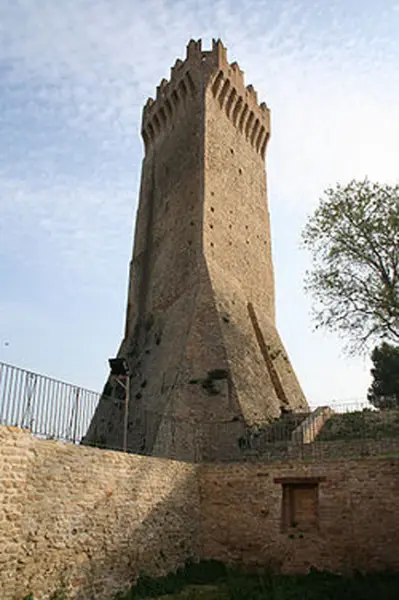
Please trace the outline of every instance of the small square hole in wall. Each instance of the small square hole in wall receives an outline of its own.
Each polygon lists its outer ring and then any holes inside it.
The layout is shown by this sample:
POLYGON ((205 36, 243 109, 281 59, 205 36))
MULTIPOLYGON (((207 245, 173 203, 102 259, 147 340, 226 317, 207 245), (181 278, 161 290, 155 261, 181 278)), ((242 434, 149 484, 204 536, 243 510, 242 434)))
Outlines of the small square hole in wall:
POLYGON ((302 479, 276 479, 275 482, 282 484, 282 501, 281 524, 282 531, 292 533, 296 532, 301 533, 306 533, 318 531, 319 526, 319 483, 324 479, 320 478, 311 479, 304 478, 302 479))

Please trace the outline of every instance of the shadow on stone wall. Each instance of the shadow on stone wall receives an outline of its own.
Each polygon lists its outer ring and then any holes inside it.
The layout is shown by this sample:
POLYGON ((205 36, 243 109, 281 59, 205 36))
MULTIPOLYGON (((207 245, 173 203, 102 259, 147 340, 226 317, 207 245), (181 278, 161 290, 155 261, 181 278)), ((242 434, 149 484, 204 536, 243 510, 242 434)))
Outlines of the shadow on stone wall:
POLYGON ((32 444, 21 516, 20 550, 15 573, 15 587, 13 595, 1 598, 21 599, 30 592, 41 598, 58 590, 65 590, 76 600, 97 600, 111 597, 119 590, 130 587, 142 569, 153 576, 165 574, 198 554, 198 540, 199 508, 195 470, 192 466, 166 460, 91 449, 75 448, 57 443, 32 440, 32 444))

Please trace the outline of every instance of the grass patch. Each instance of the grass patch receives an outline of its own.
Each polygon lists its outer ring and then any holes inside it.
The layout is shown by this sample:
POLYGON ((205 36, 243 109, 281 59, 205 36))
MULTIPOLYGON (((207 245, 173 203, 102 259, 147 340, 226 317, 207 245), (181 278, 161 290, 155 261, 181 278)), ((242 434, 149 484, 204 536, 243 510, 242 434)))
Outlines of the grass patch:
POLYGON ((347 413, 337 413, 333 415, 327 420, 315 441, 333 441, 344 440, 365 439, 367 438, 376 440, 399 437, 399 410, 394 410, 374 411, 367 410, 347 413))
POLYGON ((127 593, 116 596, 114 600, 129 600, 157 598, 161 600, 378 600, 397 600, 399 596, 399 573, 385 573, 361 575, 346 577, 324 572, 313 571, 309 574, 292 576, 273 574, 266 572, 247 572, 241 569, 228 567, 215 561, 204 561, 199 563, 190 563, 173 574, 157 579, 141 576, 135 586, 127 593))

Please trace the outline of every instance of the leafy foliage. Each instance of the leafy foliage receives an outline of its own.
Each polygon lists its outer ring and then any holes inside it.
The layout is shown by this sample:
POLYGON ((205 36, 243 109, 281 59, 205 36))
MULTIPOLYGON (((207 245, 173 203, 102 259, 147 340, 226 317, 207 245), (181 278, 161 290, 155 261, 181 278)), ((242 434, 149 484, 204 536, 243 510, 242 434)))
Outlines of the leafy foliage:
POLYGON ((395 408, 399 408, 399 347, 384 343, 380 346, 375 347, 371 356, 374 366, 371 370, 373 381, 368 392, 368 399, 371 404, 380 409, 395 408))
POLYGON ((347 341, 347 350, 354 352, 365 349, 372 340, 388 339, 399 341, 399 184, 392 186, 373 183, 366 179, 362 181, 353 180, 346 186, 337 185, 325 191, 314 214, 310 216, 302 234, 303 244, 312 253, 313 267, 307 274, 305 287, 314 297, 316 301, 314 312, 316 327, 322 327, 345 334, 347 341))

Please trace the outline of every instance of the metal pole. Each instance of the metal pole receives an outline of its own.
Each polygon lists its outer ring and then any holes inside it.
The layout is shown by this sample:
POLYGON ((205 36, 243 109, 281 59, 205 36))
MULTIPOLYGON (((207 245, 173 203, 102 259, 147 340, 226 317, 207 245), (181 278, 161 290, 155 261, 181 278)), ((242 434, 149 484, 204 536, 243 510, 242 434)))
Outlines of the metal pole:
POLYGON ((80 392, 80 388, 76 388, 75 401, 75 411, 74 424, 73 439, 73 443, 76 443, 77 439, 78 419, 79 402, 80 392))
POLYGON ((125 381, 126 381, 125 388, 125 405, 124 424, 123 447, 123 451, 127 452, 127 444, 128 422, 128 412, 129 406, 130 384, 130 375, 127 375, 125 381))

